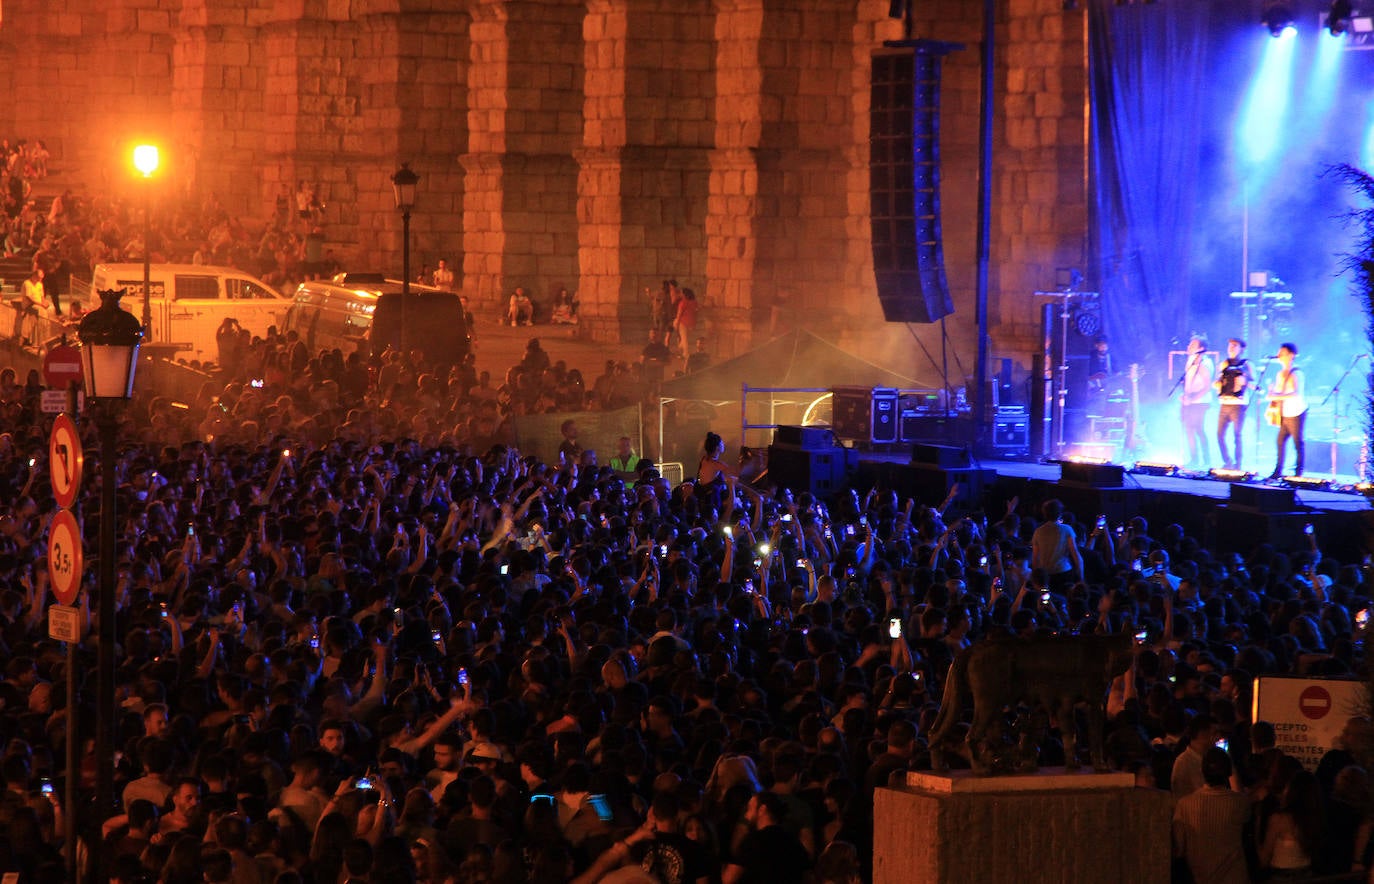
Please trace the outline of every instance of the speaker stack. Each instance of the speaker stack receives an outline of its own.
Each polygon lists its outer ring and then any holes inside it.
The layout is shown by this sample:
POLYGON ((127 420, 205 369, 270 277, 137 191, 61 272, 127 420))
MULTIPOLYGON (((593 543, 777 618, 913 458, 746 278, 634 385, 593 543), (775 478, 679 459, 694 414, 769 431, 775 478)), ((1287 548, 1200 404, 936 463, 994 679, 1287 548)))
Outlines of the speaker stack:
POLYGON ((774 481, 799 493, 805 491, 819 497, 829 497, 844 487, 848 476, 848 451, 834 443, 831 430, 826 428, 791 426, 779 426, 768 449, 768 474, 774 481))
POLYGON ((1307 546, 1305 531, 1307 524, 1314 523, 1321 529, 1322 514, 1304 509, 1293 488, 1274 488, 1234 483, 1230 486, 1229 502, 1215 508, 1207 518, 1205 540, 1219 550, 1249 553, 1260 543, 1269 543, 1282 548, 1302 548, 1307 546))
POLYGON ((996 480, 996 471, 974 467, 968 448, 929 444, 913 445, 911 464, 878 462, 864 463, 864 467, 871 470, 871 482, 895 490, 901 498, 911 497, 923 504, 935 506, 941 503, 958 484, 958 490, 953 503, 965 509, 977 508, 982 502, 985 490, 996 480))

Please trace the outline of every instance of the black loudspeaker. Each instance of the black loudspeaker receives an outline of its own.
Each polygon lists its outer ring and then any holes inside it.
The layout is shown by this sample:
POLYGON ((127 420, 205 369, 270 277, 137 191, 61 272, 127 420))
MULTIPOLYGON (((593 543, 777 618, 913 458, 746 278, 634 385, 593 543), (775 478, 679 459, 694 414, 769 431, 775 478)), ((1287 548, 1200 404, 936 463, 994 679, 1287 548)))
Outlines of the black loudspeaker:
POLYGON ((1032 363, 1029 394, 1030 411, 1029 430, 1031 456, 1036 458, 1043 457, 1053 450, 1051 441, 1052 401, 1052 384, 1047 375, 1047 358, 1044 353, 1035 353, 1032 357, 1032 363))
POLYGON ((824 427, 781 425, 776 428, 773 441, 773 445, 809 450, 825 449, 832 447, 831 437, 832 433, 831 429, 824 427))
POLYGON ((1296 493, 1292 488, 1273 488, 1262 486, 1246 485, 1233 483, 1230 487, 1229 502, 1232 507, 1243 507, 1254 512, 1267 513, 1287 513, 1298 509, 1296 493))
POLYGON ((769 477, 779 484, 797 492, 808 491, 816 496, 829 497, 845 485, 847 467, 846 449, 832 448, 820 451, 796 449, 784 446, 770 445, 768 451, 768 467, 769 477))
POLYGON ((890 42, 872 56, 870 123, 870 211, 875 282, 886 321, 932 323, 954 311, 944 268, 940 218, 939 104, 942 57, 961 46, 936 41, 920 40, 890 42))
POLYGON ((917 444, 913 446, 911 463, 915 465, 922 464, 949 469, 956 468, 969 468, 972 464, 970 453, 966 448, 928 444, 917 444))
POLYGON ((1099 488, 1118 488, 1124 486, 1124 467, 1114 464, 1079 463, 1066 461, 1061 464, 1061 480, 1099 488))
POLYGON ((960 468, 947 469, 927 464, 900 464, 881 462, 872 462, 873 478, 877 484, 896 491, 900 498, 913 498, 920 504, 939 506, 956 483, 960 486, 954 502, 958 506, 971 508, 980 505, 985 491, 996 479, 996 472, 988 469, 960 468))
POLYGON ((1259 512, 1247 507, 1224 505, 1215 508, 1207 517, 1205 543, 1223 552, 1251 553, 1259 544, 1270 543, 1277 547, 1296 549, 1306 545, 1305 525, 1316 522, 1320 531, 1320 514, 1297 512, 1259 512))

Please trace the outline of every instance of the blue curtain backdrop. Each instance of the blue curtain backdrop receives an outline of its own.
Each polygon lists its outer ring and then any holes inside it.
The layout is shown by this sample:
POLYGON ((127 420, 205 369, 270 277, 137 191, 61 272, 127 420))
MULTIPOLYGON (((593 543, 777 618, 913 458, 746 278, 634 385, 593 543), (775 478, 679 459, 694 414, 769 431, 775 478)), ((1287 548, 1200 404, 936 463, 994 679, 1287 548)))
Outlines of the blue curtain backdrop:
POLYGON ((1205 85, 1209 66, 1211 3, 1198 0, 1120 6, 1109 0, 1095 0, 1089 9, 1092 122, 1091 168, 1094 194, 1093 269, 1088 280, 1101 292, 1104 324, 1120 366, 1131 360, 1162 366, 1165 352, 1188 326, 1192 282, 1189 255, 1204 148, 1205 85))

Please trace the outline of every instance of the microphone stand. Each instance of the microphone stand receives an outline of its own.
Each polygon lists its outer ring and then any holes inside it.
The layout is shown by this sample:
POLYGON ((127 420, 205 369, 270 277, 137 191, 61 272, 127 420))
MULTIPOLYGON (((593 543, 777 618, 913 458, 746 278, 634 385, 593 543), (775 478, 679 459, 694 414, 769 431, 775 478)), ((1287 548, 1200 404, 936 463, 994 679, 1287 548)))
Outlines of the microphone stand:
MULTIPOLYGON (((1266 357, 1262 362, 1262 366, 1254 386, 1256 391, 1255 395, 1251 397, 1252 405, 1259 405, 1261 401, 1267 406, 1268 392, 1265 380, 1269 368, 1273 360, 1266 357)), ((1264 423, 1265 406, 1261 406, 1255 409, 1255 428, 1252 449, 1259 463, 1263 463, 1260 457, 1261 433, 1264 423)))
POLYGON ((1366 358, 1370 354, 1358 354, 1340 377, 1331 391, 1317 407, 1321 407, 1334 399, 1333 410, 1333 433, 1330 445, 1331 469, 1331 477, 1334 482, 1337 476, 1338 446, 1342 430, 1342 414, 1340 410, 1339 395, 1342 383, 1352 372, 1361 359, 1366 358))
POLYGON ((1183 385, 1187 377, 1188 372, 1190 371, 1198 357, 1194 356, 1186 363, 1184 371, 1166 395, 1166 399, 1171 398, 1174 393, 1183 385))

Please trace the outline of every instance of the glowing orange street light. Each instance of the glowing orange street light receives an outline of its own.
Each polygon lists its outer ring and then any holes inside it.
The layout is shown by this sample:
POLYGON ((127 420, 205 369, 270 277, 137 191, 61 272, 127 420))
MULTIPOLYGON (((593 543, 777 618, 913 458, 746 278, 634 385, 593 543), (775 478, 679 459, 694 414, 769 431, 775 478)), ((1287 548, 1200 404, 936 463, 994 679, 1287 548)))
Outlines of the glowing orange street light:
POLYGON ((141 172, 146 182, 144 187, 145 209, 144 268, 142 300, 142 324, 146 334, 151 338, 152 328, 150 293, 151 186, 149 179, 158 168, 160 159, 158 146, 141 143, 133 149, 133 163, 136 169, 141 172))

